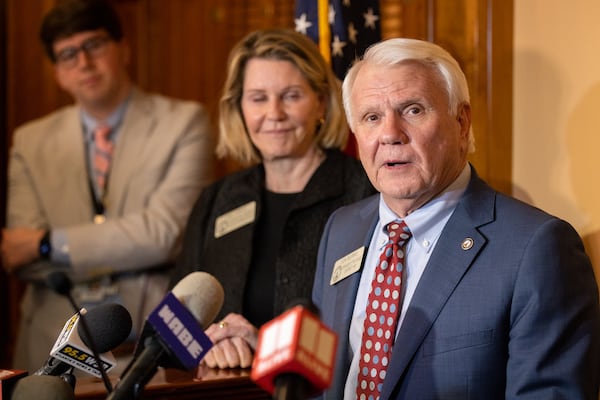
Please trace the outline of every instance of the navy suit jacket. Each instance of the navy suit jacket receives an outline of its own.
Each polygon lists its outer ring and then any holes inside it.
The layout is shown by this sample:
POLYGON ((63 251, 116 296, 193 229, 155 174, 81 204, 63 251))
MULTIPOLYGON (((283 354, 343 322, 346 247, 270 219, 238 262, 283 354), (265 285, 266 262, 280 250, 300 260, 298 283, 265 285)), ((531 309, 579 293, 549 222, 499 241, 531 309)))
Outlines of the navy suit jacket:
MULTIPOLYGON (((443 231, 416 289, 397 337, 380 399, 584 399, 597 400, 600 377, 600 313, 597 286, 592 267, 577 233, 568 223, 531 206, 496 192, 481 180, 472 169, 472 177, 468 187, 443 231), (464 240, 472 240, 472 247, 462 246, 464 240)), ((341 400, 352 355, 348 339, 349 326, 362 269, 333 285, 330 281, 334 262, 363 245, 367 249, 377 221, 379 195, 340 209, 330 217, 321 240, 312 299, 320 309, 323 321, 337 332, 339 338, 332 386, 323 396, 327 399, 341 400)))

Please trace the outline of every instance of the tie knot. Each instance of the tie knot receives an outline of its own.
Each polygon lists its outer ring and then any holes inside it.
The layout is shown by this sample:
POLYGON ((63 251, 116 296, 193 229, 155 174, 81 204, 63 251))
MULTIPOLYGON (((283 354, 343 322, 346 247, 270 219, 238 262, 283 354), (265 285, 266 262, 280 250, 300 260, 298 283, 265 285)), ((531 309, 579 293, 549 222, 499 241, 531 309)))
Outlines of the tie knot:
POLYGON ((390 242, 401 245, 403 245, 412 235, 406 223, 402 220, 403 221, 393 221, 386 225, 386 229, 387 229, 390 242))
POLYGON ((94 131, 94 139, 97 141, 108 141, 111 130, 111 127, 107 125, 99 125, 94 131))

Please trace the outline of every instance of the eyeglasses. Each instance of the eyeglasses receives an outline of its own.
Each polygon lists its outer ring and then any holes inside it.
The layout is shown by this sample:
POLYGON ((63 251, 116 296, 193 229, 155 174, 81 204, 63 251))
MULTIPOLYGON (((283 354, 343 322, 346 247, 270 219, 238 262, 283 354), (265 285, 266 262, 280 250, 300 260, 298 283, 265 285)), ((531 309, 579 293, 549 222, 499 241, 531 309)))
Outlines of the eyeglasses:
POLYGON ((68 69, 75 67, 78 63, 79 52, 82 51, 89 57, 93 58, 97 58, 103 55, 106 49, 106 44, 111 40, 105 36, 96 36, 86 40, 78 47, 68 47, 62 50, 55 55, 55 62, 61 66, 68 69))

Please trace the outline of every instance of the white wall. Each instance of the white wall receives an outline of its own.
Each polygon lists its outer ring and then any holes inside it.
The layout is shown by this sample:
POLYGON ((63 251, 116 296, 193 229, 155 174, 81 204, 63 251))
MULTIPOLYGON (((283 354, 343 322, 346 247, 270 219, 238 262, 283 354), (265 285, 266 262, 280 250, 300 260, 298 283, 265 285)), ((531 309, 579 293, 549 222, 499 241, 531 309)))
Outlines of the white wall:
POLYGON ((600 278, 600 0, 515 0, 515 6, 514 127, 513 169, 514 195, 571 222, 582 236, 595 265, 596 277, 600 278))

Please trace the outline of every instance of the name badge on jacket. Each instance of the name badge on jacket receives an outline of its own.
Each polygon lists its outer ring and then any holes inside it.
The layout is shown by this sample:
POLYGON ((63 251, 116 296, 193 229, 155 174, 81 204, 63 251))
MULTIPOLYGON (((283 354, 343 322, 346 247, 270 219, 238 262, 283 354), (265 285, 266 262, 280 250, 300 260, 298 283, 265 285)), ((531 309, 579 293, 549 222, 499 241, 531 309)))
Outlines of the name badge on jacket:
POLYGON ((365 246, 362 246, 357 249, 343 257, 339 259, 335 262, 330 282, 330 285, 333 285, 349 276, 354 273, 360 270, 362 263, 365 250, 365 246))
POLYGON ((215 222, 215 228, 214 237, 219 238, 248 224, 253 222, 256 217, 256 201, 252 201, 234 209, 218 217, 215 222))

